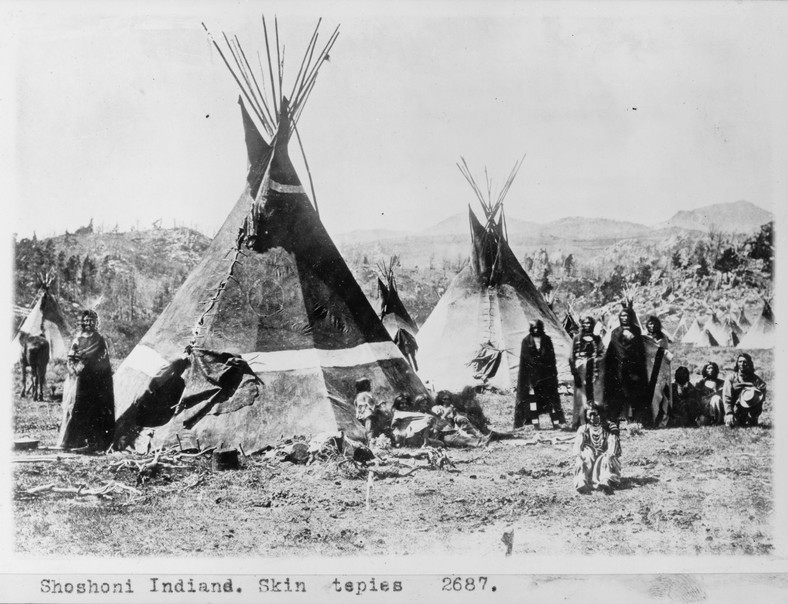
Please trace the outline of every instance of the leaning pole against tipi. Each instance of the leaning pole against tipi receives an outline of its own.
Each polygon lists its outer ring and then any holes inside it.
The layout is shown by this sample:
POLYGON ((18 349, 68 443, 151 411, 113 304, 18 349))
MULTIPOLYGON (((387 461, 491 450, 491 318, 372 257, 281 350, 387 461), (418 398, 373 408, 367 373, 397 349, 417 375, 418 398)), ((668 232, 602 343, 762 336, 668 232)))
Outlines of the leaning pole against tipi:
POLYGON ((295 171, 288 154, 288 142, 307 97, 337 35, 336 30, 322 51, 316 52, 316 29, 289 99, 282 96, 281 77, 273 76, 280 62, 278 46, 265 85, 258 86, 239 46, 227 44, 235 62, 244 68, 231 70, 243 92, 242 112, 250 168, 245 189, 204 256, 168 306, 119 369, 115 378, 117 448, 132 446, 140 450, 174 445, 183 440, 205 446, 242 446, 249 452, 288 436, 340 430, 352 437, 364 439, 364 430, 354 417, 353 401, 356 379, 368 376, 378 400, 392 400, 396 393, 425 394, 424 386, 395 346, 322 224, 295 171), (273 100, 264 101, 261 90, 275 91, 273 100))
POLYGON ((419 376, 436 389, 458 389, 468 386, 492 386, 503 390, 516 387, 517 383, 522 339, 529 333, 530 322, 542 319, 545 331, 553 341, 559 373, 562 379, 570 379, 568 363, 571 340, 557 317, 513 253, 507 241, 503 211, 503 201, 519 167, 518 163, 495 200, 485 196, 475 183, 464 161, 460 169, 474 191, 484 210, 485 224, 481 223, 469 207, 471 239, 470 260, 451 283, 419 331, 419 376))

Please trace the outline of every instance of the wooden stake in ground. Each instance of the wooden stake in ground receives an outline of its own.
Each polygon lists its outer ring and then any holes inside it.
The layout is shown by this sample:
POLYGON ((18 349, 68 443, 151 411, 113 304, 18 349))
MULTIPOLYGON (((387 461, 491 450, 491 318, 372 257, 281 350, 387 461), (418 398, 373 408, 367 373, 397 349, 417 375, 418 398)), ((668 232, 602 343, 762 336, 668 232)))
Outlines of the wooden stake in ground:
POLYGON ((375 478, 371 470, 368 474, 366 494, 366 510, 369 511, 370 509, 370 504, 372 484, 374 479, 375 478))

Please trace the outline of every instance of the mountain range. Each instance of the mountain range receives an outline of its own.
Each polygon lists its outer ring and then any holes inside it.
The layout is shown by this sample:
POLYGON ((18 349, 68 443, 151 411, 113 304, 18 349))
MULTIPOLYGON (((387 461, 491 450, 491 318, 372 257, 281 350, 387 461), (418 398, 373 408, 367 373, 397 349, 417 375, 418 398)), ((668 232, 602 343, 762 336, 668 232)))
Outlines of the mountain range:
MULTIPOLYGON (((734 202, 715 204, 692 210, 682 210, 673 215, 669 220, 652 225, 603 218, 567 217, 545 223, 524 220, 507 215, 506 224, 509 238, 525 244, 536 245, 560 241, 621 240, 631 238, 655 239, 665 236, 678 230, 703 232, 712 229, 745 234, 757 232, 760 226, 774 219, 772 213, 748 201, 741 200, 734 202)), ((453 215, 426 229, 410 231, 402 231, 378 229, 374 230, 358 230, 334 236, 338 244, 353 243, 358 244, 391 239, 416 238, 440 238, 461 235, 467 237, 469 230, 468 215, 466 211, 453 215)))

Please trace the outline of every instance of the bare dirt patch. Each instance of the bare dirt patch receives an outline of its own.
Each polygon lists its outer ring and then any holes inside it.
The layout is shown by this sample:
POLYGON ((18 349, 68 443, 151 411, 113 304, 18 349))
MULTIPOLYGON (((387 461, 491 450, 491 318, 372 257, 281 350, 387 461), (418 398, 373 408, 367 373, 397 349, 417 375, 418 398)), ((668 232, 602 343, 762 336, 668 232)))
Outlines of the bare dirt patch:
MULTIPOLYGON (((456 467, 452 470, 420 468, 406 476, 376 479, 372 484, 369 510, 366 506, 367 474, 330 461, 307 466, 256 457, 242 458, 240 471, 212 472, 208 455, 189 459, 139 482, 137 470, 118 462, 141 459, 130 454, 64 456, 57 460, 53 451, 16 452, 13 465, 16 550, 23 555, 165 556, 188 555, 228 556, 355 555, 421 555, 432 553, 504 555, 503 532, 514 531, 512 554, 769 554, 773 548, 772 419, 770 401, 759 427, 733 430, 722 427, 671 429, 622 433, 623 479, 615 494, 576 495, 571 480, 573 461, 569 433, 547 430, 536 432, 529 439, 493 442, 484 449, 446 451, 456 467), (110 485, 123 485, 98 495, 83 494, 110 485), (51 485, 60 490, 27 491, 51 485)), ((15 430, 41 439, 44 446, 55 444, 59 404, 16 400, 15 430)), ((507 428, 512 420, 512 395, 486 394, 481 401, 494 427, 507 428)), ((771 367, 770 353, 761 354, 760 367, 771 367)), ((720 359, 726 365, 733 351, 719 351, 720 359)))

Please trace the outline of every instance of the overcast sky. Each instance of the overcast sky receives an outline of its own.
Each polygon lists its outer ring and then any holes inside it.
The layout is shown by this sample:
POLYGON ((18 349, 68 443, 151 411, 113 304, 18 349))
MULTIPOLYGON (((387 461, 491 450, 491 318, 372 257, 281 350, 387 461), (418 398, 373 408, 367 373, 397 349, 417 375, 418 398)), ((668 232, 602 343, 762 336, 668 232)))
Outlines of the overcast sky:
POLYGON ((785 187, 787 86, 786 5, 779 3, 535 3, 529 2, 312 4, 83 2, 4 4, 2 105, 7 139, 15 143, 4 163, 13 218, 4 226, 22 236, 56 234, 93 221, 108 228, 148 227, 157 218, 215 233, 243 188, 246 158, 235 84, 201 27, 237 34, 249 55, 264 48, 260 14, 279 17, 280 35, 286 47, 285 88, 289 88, 317 18, 322 16, 324 37, 339 23, 341 33, 299 124, 324 223, 334 234, 359 228, 422 229, 464 209, 474 198, 455 164, 462 155, 479 176, 485 166, 499 185, 522 154, 527 157, 507 199, 508 215, 543 222, 574 215, 615 218, 651 224, 668 219, 675 211, 744 199, 773 211, 785 187))

